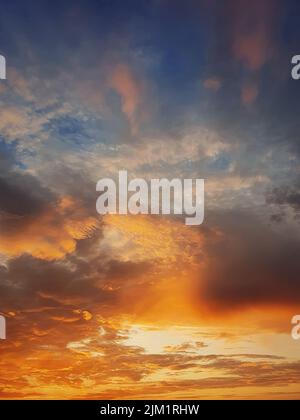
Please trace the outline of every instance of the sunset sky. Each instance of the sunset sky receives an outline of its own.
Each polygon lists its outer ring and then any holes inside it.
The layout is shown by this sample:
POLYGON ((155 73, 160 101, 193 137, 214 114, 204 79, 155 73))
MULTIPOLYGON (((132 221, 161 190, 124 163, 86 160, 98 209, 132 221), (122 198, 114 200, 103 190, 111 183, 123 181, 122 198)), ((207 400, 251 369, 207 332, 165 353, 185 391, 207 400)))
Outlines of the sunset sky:
POLYGON ((7 80, 0 80, 0 314, 7 319, 7 340, 0 340, 0 399, 285 399, 300 398, 300 342, 291 339, 292 317, 300 312, 300 117, 300 82, 291 78, 291 58, 300 52, 300 0, 51 0, 0 0, 0 52, 7 60, 7 80), (129 178, 205 179, 205 219, 201 226, 185 226, 184 217, 145 215, 99 215, 96 211, 96 182, 101 178, 116 178, 119 170, 127 170, 129 178))

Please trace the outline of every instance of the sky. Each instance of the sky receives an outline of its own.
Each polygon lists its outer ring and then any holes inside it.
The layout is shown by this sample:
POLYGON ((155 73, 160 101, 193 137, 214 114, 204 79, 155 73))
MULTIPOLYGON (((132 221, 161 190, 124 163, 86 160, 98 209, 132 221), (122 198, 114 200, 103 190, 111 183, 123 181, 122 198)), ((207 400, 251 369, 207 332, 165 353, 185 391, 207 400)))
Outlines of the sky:
POLYGON ((0 80, 0 314, 7 319, 7 339, 0 341, 0 399, 300 399, 300 342, 291 338, 291 319, 300 312, 300 225, 300 121, 299 116, 300 82, 291 78, 291 57, 300 53, 299 0, 171 0, 85 0, 65 1, 0 0, 0 52, 7 61, 7 80, 0 80), (182 217, 156 215, 99 215, 96 211, 96 182, 102 178, 116 178, 119 170, 127 170, 129 178, 205 179, 205 218, 202 226, 186 226, 182 217))

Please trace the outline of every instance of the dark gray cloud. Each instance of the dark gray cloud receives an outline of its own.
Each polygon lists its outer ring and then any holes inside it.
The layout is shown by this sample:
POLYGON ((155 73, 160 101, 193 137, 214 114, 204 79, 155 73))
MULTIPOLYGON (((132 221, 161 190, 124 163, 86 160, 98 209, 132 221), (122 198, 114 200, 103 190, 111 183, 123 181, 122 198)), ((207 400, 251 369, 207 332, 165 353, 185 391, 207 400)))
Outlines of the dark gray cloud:
MULTIPOLYGON (((47 188, 42 186, 37 178, 27 173, 17 169, 17 166, 15 158, 15 152, 12 150, 9 151, 5 148, 0 150, 0 198, 0 214, 5 213, 11 217, 18 216, 36 216, 49 205, 50 202, 54 200, 54 195, 47 188)), ((7 218, 6 223, 2 227, 2 229, 8 229, 7 218)))
POLYGON ((207 255, 208 267, 205 273, 201 273, 201 289, 202 299, 217 309, 230 310, 236 307, 245 307, 249 305, 272 304, 299 304, 300 288, 300 261, 298 257, 300 246, 299 234, 295 231, 294 234, 276 231, 256 217, 247 212, 231 212, 213 216, 213 225, 222 231, 222 236, 213 236, 208 240, 205 251, 207 255))
POLYGON ((0 211, 8 213, 12 215, 21 216, 36 215, 49 204, 53 196, 50 191, 40 185, 37 179, 30 175, 26 174, 22 175, 18 173, 11 172, 5 177, 0 177, 0 192, 1 198, 0 207, 0 211))
POLYGON ((267 197, 267 203, 279 206, 288 206, 292 208, 298 214, 300 210, 300 182, 299 180, 292 184, 274 188, 272 191, 268 192, 267 197))
POLYGON ((102 229, 97 229, 90 238, 78 240, 76 249, 73 253, 58 261, 48 261, 25 254, 7 261, 4 265, 0 265, 0 282, 1 310, 3 314, 15 313, 15 317, 9 319, 10 325, 10 338, 15 340, 22 335, 25 329, 29 331, 36 328, 40 331, 46 331, 57 326, 57 322, 62 322, 68 325, 75 322, 78 335, 81 333, 82 316, 78 313, 78 309, 100 314, 106 317, 111 313, 115 314, 119 311, 130 311, 130 305, 121 304, 123 291, 131 287, 133 292, 142 295, 145 291, 145 286, 140 281, 141 276, 151 269, 151 265, 147 263, 120 262, 112 259, 106 254, 99 254, 99 242, 102 237, 102 229))

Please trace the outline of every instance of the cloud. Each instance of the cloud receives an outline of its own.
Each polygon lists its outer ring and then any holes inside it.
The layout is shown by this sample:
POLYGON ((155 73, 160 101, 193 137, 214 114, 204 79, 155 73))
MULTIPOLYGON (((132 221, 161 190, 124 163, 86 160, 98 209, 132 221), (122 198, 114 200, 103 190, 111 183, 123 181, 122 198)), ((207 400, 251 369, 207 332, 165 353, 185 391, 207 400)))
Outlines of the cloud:
POLYGON ((36 215, 49 205, 54 196, 47 188, 41 186, 37 179, 32 175, 12 169, 15 165, 14 158, 12 155, 10 163, 7 159, 7 154, 0 151, 0 160, 7 161, 6 168, 1 165, 0 174, 0 196, 1 194, 0 212, 8 214, 11 216, 25 216, 36 215))
POLYGON ((206 348, 207 346, 205 343, 201 342, 194 342, 196 343, 191 342, 187 342, 179 345, 169 346, 165 346, 165 350, 166 352, 175 353, 194 353, 201 349, 206 348))
POLYGON ((292 235, 276 231, 256 217, 244 211, 219 214, 213 225, 220 234, 203 241, 206 245, 203 252, 206 256, 206 268, 201 272, 200 291, 202 305, 207 305, 213 311, 229 311, 269 305, 277 305, 295 307, 300 289, 299 283, 300 265, 299 260, 296 256, 300 245, 297 232, 292 235))
MULTIPOLYGON (((0 281, 1 311, 7 318, 9 339, 1 344, 0 377, 1 398, 192 398, 221 396, 225 398, 273 395, 300 397, 298 352, 290 341, 290 314, 299 303, 299 230, 295 220, 282 216, 280 224, 269 223, 274 208, 298 212, 298 184, 294 181, 298 158, 287 149, 290 143, 297 144, 297 100, 285 82, 274 83, 285 69, 277 63, 279 45, 277 35, 285 26, 276 24, 280 9, 278 1, 222 2, 179 2, 157 2, 150 6, 139 2, 137 11, 120 1, 120 9, 102 7, 96 2, 56 14, 51 8, 28 9, 28 13, 45 28, 41 39, 35 35, 36 25, 27 30, 27 21, 2 7, 1 20, 9 22, 3 33, 12 61, 22 59, 22 69, 10 68, 7 84, 1 85, 0 142, 0 179, 0 281), (102 176, 116 176, 120 166, 128 170, 131 177, 207 178, 207 214, 204 225, 195 229, 187 229, 180 218, 113 216, 95 218, 96 182, 102 176), (212 57, 211 66, 201 77, 203 88, 219 94, 199 96, 199 69, 205 69, 207 56, 212 57), (160 338, 152 339, 137 327, 138 339, 132 339, 132 330, 139 325, 158 330, 160 338), (266 354, 266 330, 271 331, 274 340, 270 354, 266 354), (164 329, 176 325, 180 331, 175 338, 166 334, 164 329), (265 191, 274 179, 281 182, 265 197, 265 191), (253 324, 260 337, 248 336, 253 324), (195 328, 191 336, 185 332, 191 325, 195 328), (283 107, 281 100, 283 91, 287 91, 283 107), (17 28, 16 36, 11 37, 13 27, 17 28), (150 105, 152 113, 144 118, 150 105)), ((298 32, 292 26, 288 34, 290 47, 297 44, 298 32)))
POLYGON ((110 87, 114 89, 120 96, 122 100, 122 111, 127 117, 132 127, 133 132, 136 132, 137 126, 137 121, 136 119, 139 106, 143 100, 143 89, 141 83, 137 80, 129 66, 125 64, 120 64, 115 67, 112 73, 109 83, 110 87))
POLYGON ((222 82, 217 78, 208 78, 210 79, 206 79, 203 83, 203 85, 206 89, 211 90, 215 92, 219 91, 222 85, 222 82))
MULTIPOLYGON (((1 222, 3 225, 0 241, 0 252, 8 257, 13 257, 27 253, 38 258, 49 260, 62 258, 67 254, 73 252, 76 248, 77 240, 88 237, 97 227, 97 222, 96 218, 89 216, 79 203, 67 197, 50 204, 44 208, 40 208, 38 213, 22 215, 3 213, 1 217, 1 222)), ((37 206, 34 207, 33 201, 27 211, 39 210, 37 206)), ((9 205, 13 205, 14 201, 10 201, 9 205)))
POLYGON ((31 91, 28 81, 17 69, 13 68, 9 68, 8 71, 8 75, 7 80, 8 78, 9 85, 14 91, 14 92, 25 100, 29 102, 33 101, 34 97, 31 91))
MULTIPOLYGON (((25 343, 19 343, 19 352, 17 359, 12 352, 8 352, 5 361, 1 358, 0 367, 4 367, 0 382, 2 398, 16 398, 20 395, 24 398, 53 398, 100 399, 125 398, 134 399, 149 396, 156 398, 197 398, 214 397, 216 393, 224 398, 231 399, 241 395, 250 397, 258 393, 277 391, 283 398, 287 389, 298 396, 299 361, 291 361, 268 354, 211 354, 209 346, 205 350, 207 354, 192 353, 188 351, 153 353, 146 353, 143 348, 126 345, 128 331, 117 324, 103 323, 100 332, 92 322, 84 322, 86 335, 82 334, 81 324, 76 324, 77 340, 72 332, 75 324, 60 323, 56 331, 48 335, 35 337, 33 347, 29 353, 25 343), (51 344, 55 336, 55 344, 51 344)), ((198 350, 203 351, 201 344, 198 350)))
MULTIPOLYGON (((283 33, 284 17, 288 7, 284 7, 278 0, 255 0, 251 2, 244 0, 239 1, 230 0, 223 5, 211 1, 210 9, 212 16, 216 17, 218 29, 216 33, 215 48, 210 54, 210 62, 209 71, 215 73, 218 67, 217 77, 222 80, 222 92, 228 89, 223 99, 225 107, 230 103, 229 96, 234 97, 240 89, 241 104, 247 107, 257 101, 261 83, 267 84, 267 80, 271 80, 279 86, 282 82, 283 73, 286 71, 285 62, 289 60, 286 56, 286 51, 283 51, 281 41, 284 37, 283 33)), ((239 106, 235 101, 232 106, 239 106)), ((222 112, 226 113, 226 109, 222 112)))
POLYGON ((232 26, 232 51, 236 60, 240 61, 249 71, 257 71, 261 69, 267 61, 271 58, 275 51, 274 38, 274 29, 275 17, 279 7, 277 1, 269 0, 259 1, 261 0, 255 0, 250 3, 246 0, 230 2, 229 8, 232 12, 233 25, 232 26))
POLYGON ((258 96, 259 92, 258 87, 256 84, 249 84, 242 87, 241 98, 243 104, 246 106, 252 105, 256 100, 258 96))
POLYGON ((296 180, 292 185, 287 185, 273 188, 272 190, 267 193, 267 203, 270 204, 285 208, 287 207, 291 208, 295 211, 296 215, 299 214, 300 208, 300 182, 296 180))
POLYGON ((0 129, 3 134, 12 140, 21 135, 22 135, 23 131, 28 125, 26 112, 22 110, 11 107, 6 107, 0 110, 0 129))

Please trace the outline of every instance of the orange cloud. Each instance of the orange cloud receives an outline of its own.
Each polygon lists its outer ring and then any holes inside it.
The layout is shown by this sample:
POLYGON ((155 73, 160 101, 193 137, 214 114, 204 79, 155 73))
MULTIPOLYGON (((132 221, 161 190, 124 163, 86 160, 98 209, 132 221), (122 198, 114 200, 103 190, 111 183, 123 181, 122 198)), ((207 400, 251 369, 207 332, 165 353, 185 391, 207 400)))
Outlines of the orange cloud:
POLYGON ((27 123, 28 125, 26 113, 21 110, 11 107, 6 107, 0 110, 0 129, 3 134, 9 138, 13 138, 23 133, 24 127, 27 123))
POLYGON ((215 92, 219 91, 219 88, 220 90, 222 84, 220 80, 218 78, 214 78, 215 77, 207 79, 206 79, 203 84, 203 85, 206 89, 211 90, 215 92))
POLYGON ((133 312, 138 320, 144 322, 150 322, 157 318, 157 314, 160 313, 160 322, 168 322, 172 320, 179 323, 186 319, 190 320, 195 317, 195 307, 190 295, 194 291, 195 273, 199 267, 198 258, 203 240, 201 233, 192 229, 187 228, 182 222, 164 217, 155 217, 143 215, 135 216, 129 216, 107 215, 104 220, 104 239, 103 243, 110 251, 110 255, 115 255, 120 260, 147 263, 151 266, 145 274, 140 273, 138 278, 133 279, 132 283, 128 281, 126 289, 121 288, 119 295, 122 301, 122 309, 128 313, 133 312))
POLYGON ((246 106, 252 105, 256 100, 258 96, 259 92, 258 88, 256 84, 251 84, 243 86, 241 94, 241 99, 243 104, 246 106))
MULTIPOLYGON (((104 217, 103 246, 109 256, 118 259, 118 270, 105 271, 105 266, 97 266, 97 262, 103 255, 103 248, 98 250, 99 254, 86 265, 81 257, 79 273, 73 265, 59 277, 51 270, 46 293, 39 293, 40 303, 32 308, 38 301, 35 287, 30 287, 27 296, 29 308, 19 308, 15 300, 7 300, 8 313, 11 309, 16 315, 9 319, 10 340, 1 344, 4 356, 0 359, 0 398, 61 398, 65 399, 158 398, 249 398, 276 393, 277 397, 300 396, 298 350, 288 334, 287 326, 278 334, 274 333, 274 313, 282 321, 289 318, 289 313, 263 308, 262 312, 235 313, 229 321, 224 311, 211 314, 211 320, 201 307, 199 312, 194 311, 195 306, 204 306, 205 302, 198 299, 199 292, 194 291, 195 305, 189 295, 194 270, 201 269, 200 255, 204 239, 202 234, 172 218, 144 216, 109 216, 104 217), (102 300, 97 288, 88 289, 90 271, 83 275, 85 265, 93 270, 99 289, 105 280, 105 272, 113 286, 118 281, 120 286, 114 299, 102 300), (148 271, 128 272, 134 261, 149 262, 148 271), (80 276, 84 278, 77 292, 75 303, 73 293, 80 276), (81 306, 85 298, 88 306, 81 306), (263 320, 267 325, 259 324, 263 320)), ((65 236, 67 221, 71 220, 70 238, 79 237, 86 231, 85 212, 76 201, 66 196, 58 205, 55 214, 58 219, 63 216, 65 223, 57 226, 65 236)), ((39 277, 32 285, 42 285, 46 280, 39 277)), ((46 262, 47 266, 64 266, 60 263, 46 262)), ((32 274, 27 275, 28 280, 32 279, 32 274)))
POLYGON ((26 79, 14 68, 10 68, 9 71, 9 82, 12 89, 19 95, 26 100, 31 101, 34 99, 34 98, 32 94, 28 83, 26 79))
POLYGON ((145 215, 131 216, 107 215, 105 218, 105 235, 108 246, 116 246, 116 236, 112 233, 117 231, 119 235, 117 245, 123 247, 123 259, 134 259, 135 261, 152 260, 159 260, 160 264, 171 265, 177 260, 187 261, 192 264, 194 257, 194 253, 197 252, 197 246, 200 246, 202 240, 201 234, 192 229, 188 229, 182 222, 170 219, 165 217, 145 215), (126 244, 130 245, 128 248, 126 244))
POLYGON ((259 71, 264 65, 272 56, 274 52, 274 30, 275 16, 274 11, 279 8, 276 0, 254 0, 250 2, 246 0, 237 1, 231 2, 231 8, 233 16, 233 38, 232 47, 233 53, 236 59, 244 64, 247 69, 251 71, 259 71))
POLYGON ((56 205, 42 211, 40 215, 36 216, 14 216, 14 228, 6 231, 2 231, 0 238, 0 252, 10 257, 15 257, 27 253, 37 258, 48 260, 58 259, 75 250, 76 246, 76 240, 88 237, 97 225, 97 220, 87 215, 82 207, 76 201, 69 197, 65 197, 59 201, 56 205))
POLYGON ((245 336, 241 336, 239 329, 232 330, 237 340, 235 348, 243 350, 241 354, 235 352, 230 344, 217 336, 218 331, 213 329, 179 328, 168 330, 155 327, 151 329, 134 327, 130 330, 120 323, 84 321, 80 323, 57 322, 54 328, 43 329, 36 327, 31 331, 24 329, 20 340, 10 340, 2 345, 6 356, 1 358, 0 398, 47 399, 57 398, 68 399, 147 399, 222 398, 226 399, 268 397, 278 398, 299 397, 300 390, 299 381, 300 365, 297 359, 279 357, 271 354, 278 354, 274 341, 268 353, 262 352, 267 340, 265 336, 263 346, 259 345, 259 337, 248 337, 249 329, 243 330, 245 336), (200 335, 205 336, 205 343, 197 341, 200 335), (247 353, 245 346, 253 351, 247 353), (164 342, 170 343, 166 348, 164 342))
POLYGON ((136 113, 141 102, 142 98, 142 88, 140 83, 135 77, 132 71, 128 66, 124 64, 119 64, 114 70, 111 77, 110 82, 110 86, 121 96, 122 100, 122 111, 127 117, 131 124, 134 131, 136 130, 136 113))

